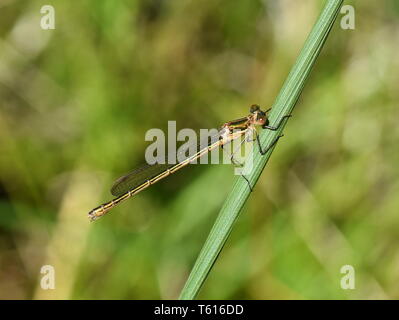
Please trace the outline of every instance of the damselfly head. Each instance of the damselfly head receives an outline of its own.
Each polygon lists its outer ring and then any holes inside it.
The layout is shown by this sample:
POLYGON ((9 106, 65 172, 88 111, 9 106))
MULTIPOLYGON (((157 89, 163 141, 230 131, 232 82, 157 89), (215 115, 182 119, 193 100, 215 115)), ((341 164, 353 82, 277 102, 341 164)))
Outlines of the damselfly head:
POLYGON ((259 106, 255 104, 250 107, 250 112, 252 115, 252 123, 255 125, 260 125, 262 126, 267 124, 268 122, 268 120, 266 112, 262 111, 259 106))
POLYGON ((251 105, 250 109, 250 113, 254 114, 256 112, 260 110, 260 106, 256 104, 252 104, 254 105, 251 105))

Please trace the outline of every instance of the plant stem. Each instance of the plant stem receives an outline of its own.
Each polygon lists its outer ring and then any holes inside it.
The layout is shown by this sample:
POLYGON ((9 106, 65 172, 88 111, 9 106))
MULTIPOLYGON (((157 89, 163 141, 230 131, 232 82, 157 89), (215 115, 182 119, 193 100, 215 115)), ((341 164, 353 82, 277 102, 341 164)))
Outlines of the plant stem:
MULTIPOLYGON (((343 0, 328 0, 306 41, 273 106, 270 116, 270 124, 277 124, 283 116, 291 113, 302 91, 308 76, 322 48, 333 25, 342 4, 343 0)), ((241 177, 237 177, 229 194, 216 220, 181 293, 180 299, 194 299, 197 295, 225 243, 240 212, 250 194, 250 190, 246 181, 241 177)), ((255 186, 274 148, 274 146, 268 153, 263 156, 254 148, 253 163, 253 168, 251 172, 247 177, 252 187, 255 186)), ((260 139, 262 146, 268 146, 280 135, 286 123, 283 123, 277 131, 265 130, 260 134, 260 139)))

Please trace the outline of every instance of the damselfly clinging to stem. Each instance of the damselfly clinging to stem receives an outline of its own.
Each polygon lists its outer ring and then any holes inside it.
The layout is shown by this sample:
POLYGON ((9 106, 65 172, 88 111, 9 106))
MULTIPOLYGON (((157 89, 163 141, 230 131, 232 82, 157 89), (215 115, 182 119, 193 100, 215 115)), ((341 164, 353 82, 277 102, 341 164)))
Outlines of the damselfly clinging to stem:
MULTIPOLYGON (((193 154, 189 155, 176 164, 161 164, 157 163, 150 165, 146 165, 127 174, 117 179, 111 189, 111 193, 117 198, 105 203, 90 211, 88 215, 90 220, 93 221, 99 218, 108 212, 113 207, 143 190, 187 165, 218 147, 222 147, 228 143, 241 137, 249 137, 252 133, 257 137, 251 141, 257 140, 259 151, 263 156, 269 151, 281 136, 279 136, 268 146, 264 149, 262 148, 259 137, 256 130, 256 126, 260 126, 264 129, 277 130, 286 118, 290 117, 290 115, 283 116, 276 126, 270 126, 267 113, 271 110, 262 111, 258 105, 252 105, 248 116, 224 123, 215 137, 211 137, 210 142, 200 148, 193 154)), ((249 181, 243 176, 247 181, 249 185, 249 181)), ((231 160, 234 159, 232 154, 231 160)))

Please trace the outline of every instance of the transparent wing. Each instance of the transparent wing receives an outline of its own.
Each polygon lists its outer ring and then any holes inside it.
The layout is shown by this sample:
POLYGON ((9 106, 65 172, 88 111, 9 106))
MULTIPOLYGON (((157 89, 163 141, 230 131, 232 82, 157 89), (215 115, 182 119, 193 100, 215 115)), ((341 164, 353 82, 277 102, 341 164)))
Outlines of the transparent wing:
MULTIPOLYGON (((147 164, 121 177, 116 180, 111 188, 111 194, 115 196, 119 196, 133 189, 146 182, 146 181, 155 177, 166 170, 174 166, 176 163, 168 164, 168 158, 165 159, 166 164, 161 164, 157 163, 150 165, 147 164)), ((190 149, 194 149, 193 145, 189 145, 184 148, 177 153, 176 158, 181 162, 190 157, 207 146, 215 142, 219 139, 220 132, 209 137, 204 138, 200 142, 196 144, 195 152, 189 152, 190 149)))

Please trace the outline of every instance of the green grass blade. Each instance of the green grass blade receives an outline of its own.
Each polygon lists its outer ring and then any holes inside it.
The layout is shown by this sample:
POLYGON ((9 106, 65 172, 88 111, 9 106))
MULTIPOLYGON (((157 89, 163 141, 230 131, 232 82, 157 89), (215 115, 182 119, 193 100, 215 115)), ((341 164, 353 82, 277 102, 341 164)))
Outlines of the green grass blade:
MULTIPOLYGON (((270 124, 277 124, 284 115, 291 113, 304 87, 306 80, 317 57, 321 50, 332 27, 341 7, 343 0, 328 0, 311 32, 306 41, 290 73, 274 103, 270 116, 270 124)), ((197 295, 228 237, 236 220, 250 193, 247 183, 242 177, 238 177, 235 182, 201 251, 185 285, 180 295, 180 299, 194 299, 197 295)), ((267 162, 274 148, 262 157, 255 147, 253 158, 253 169, 247 177, 253 187, 255 185, 267 162)), ((264 130, 260 136, 261 142, 263 146, 270 145, 283 130, 284 126, 283 124, 278 131, 264 130)))

